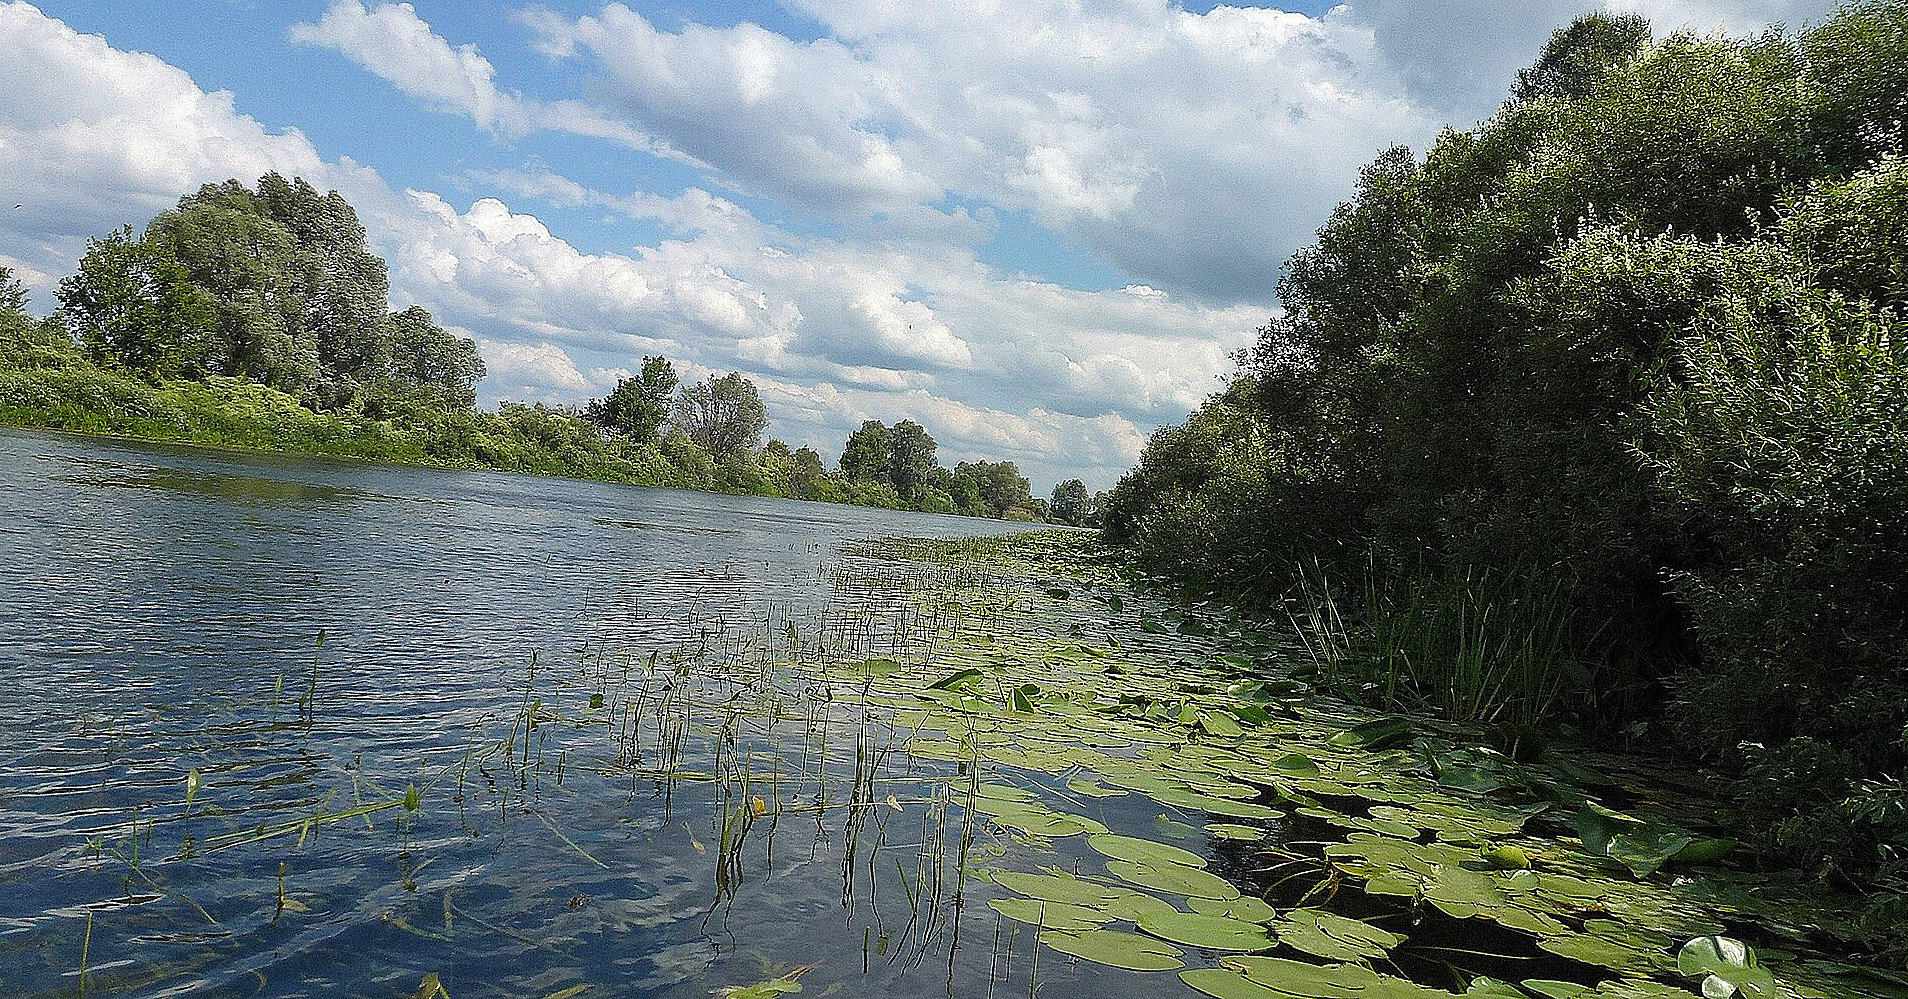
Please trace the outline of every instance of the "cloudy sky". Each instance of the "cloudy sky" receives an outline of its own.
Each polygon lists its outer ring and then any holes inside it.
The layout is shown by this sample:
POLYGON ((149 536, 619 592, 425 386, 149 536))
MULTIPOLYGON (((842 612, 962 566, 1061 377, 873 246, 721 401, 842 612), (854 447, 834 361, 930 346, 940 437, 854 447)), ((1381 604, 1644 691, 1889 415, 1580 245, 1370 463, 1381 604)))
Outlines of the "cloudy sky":
MULTIPOLYGON (((212 0, 175 4, 48 0, 0 3, 0 208, 0 260, 30 281, 43 312, 89 236, 147 219, 201 183, 279 170, 346 193, 391 267, 393 306, 420 303, 479 343, 490 369, 481 397, 572 404, 602 393, 650 352, 666 354, 691 376, 739 369, 760 385, 778 437, 834 455, 859 420, 914 418, 936 435, 945 463, 978 456, 1018 460, 1040 491, 1064 475, 1104 488, 1135 460, 1146 435, 1215 391, 1228 358, 1275 309, 1278 268, 1348 192, 1358 166, 1392 143, 1420 148, 1445 124, 1467 125, 1491 110, 1552 29, 1599 0, 1295 3, 1290 10, 1142 0, 631 2, 212 0)), ((1744 32, 1820 19, 1828 0, 1600 0, 1672 27, 1744 32)))

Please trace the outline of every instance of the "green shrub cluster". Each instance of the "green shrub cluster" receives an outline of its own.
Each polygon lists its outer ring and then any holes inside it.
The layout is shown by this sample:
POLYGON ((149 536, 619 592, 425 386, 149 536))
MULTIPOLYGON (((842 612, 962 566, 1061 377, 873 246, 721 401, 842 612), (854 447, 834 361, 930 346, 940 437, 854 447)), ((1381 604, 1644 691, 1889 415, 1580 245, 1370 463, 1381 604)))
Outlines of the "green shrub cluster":
POLYGON ((1263 329, 1225 389, 1179 426, 1160 431, 1106 504, 1109 533, 1144 563, 1180 581, 1268 609, 1293 599, 1297 620, 1336 623, 1336 638, 1321 645, 1379 694, 1398 690, 1461 715, 1526 714, 1528 705, 1593 732, 1660 733, 1736 774, 1744 808, 1776 846, 1855 877, 1898 877, 1908 825, 1899 779, 1908 772, 1908 227, 1908 1, 1874 0, 1808 30, 1741 39, 1676 35, 1657 41, 1641 18, 1596 14, 1559 31, 1496 114, 1468 131, 1446 131, 1423 157, 1395 149, 1378 158, 1281 280, 1285 313, 1263 329), (1554 642, 1548 669, 1518 658, 1554 642))

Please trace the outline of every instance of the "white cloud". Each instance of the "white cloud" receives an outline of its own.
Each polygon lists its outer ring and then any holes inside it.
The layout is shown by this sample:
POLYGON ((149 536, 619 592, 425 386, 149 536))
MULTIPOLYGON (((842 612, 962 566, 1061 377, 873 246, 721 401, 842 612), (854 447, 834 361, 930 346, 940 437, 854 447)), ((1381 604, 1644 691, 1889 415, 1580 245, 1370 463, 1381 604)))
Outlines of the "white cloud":
POLYGON ((358 0, 336 0, 318 22, 296 24, 289 30, 293 41, 334 49, 392 83, 402 92, 437 107, 465 112, 482 128, 502 135, 519 135, 528 128, 528 115, 515 97, 501 93, 495 85, 493 65, 470 44, 454 47, 431 31, 409 3, 380 5, 369 10, 358 0))

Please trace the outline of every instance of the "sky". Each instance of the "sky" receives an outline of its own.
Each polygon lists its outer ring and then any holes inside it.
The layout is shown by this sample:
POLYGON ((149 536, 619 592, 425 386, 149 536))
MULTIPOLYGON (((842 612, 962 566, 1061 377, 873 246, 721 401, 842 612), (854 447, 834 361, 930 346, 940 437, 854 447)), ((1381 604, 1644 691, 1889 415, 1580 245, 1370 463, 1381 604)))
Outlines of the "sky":
POLYGON ((1444 126, 1467 127, 1493 110, 1553 29, 1591 8, 1643 12, 1659 29, 1740 34, 1822 20, 1827 0, 1307 1, 1278 7, 1135 0, 666 2, 210 0, 179 4, 49 0, 0 6, 0 210, 0 261, 28 282, 42 313, 92 236, 144 222, 202 183, 279 171, 346 194, 391 270, 393 309, 417 303, 478 344, 489 368, 479 400, 581 404, 662 353, 689 379, 737 369, 759 385, 776 437, 833 458, 862 419, 916 420, 938 439, 942 461, 1014 459, 1041 492, 1064 476, 1104 489, 1135 462, 1147 436, 1216 392, 1235 352, 1276 312, 1279 269, 1350 192, 1359 167, 1393 144, 1422 149, 1444 126))

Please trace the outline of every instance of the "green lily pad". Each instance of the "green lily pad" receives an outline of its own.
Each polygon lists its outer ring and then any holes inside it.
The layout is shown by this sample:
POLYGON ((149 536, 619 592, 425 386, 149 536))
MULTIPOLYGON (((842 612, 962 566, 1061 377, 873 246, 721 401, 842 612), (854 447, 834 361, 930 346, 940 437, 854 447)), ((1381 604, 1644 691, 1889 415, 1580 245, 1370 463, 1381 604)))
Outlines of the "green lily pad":
POLYGON ((1330 745, 1345 748, 1382 749, 1407 741, 1413 733, 1413 723, 1404 719, 1374 719, 1338 733, 1327 739, 1330 745))
POLYGON ((1113 859, 1148 865, 1173 864, 1203 868, 1207 863, 1205 858, 1180 848, 1135 837, 1111 834, 1093 835, 1087 842, 1090 847, 1103 855, 1113 859))
POLYGON ((1755 950, 1740 941, 1722 936, 1703 936, 1688 941, 1679 950, 1677 956, 1677 970, 1686 977, 1702 979, 1702 991, 1705 999, 1726 999, 1738 994, 1746 999, 1762 999, 1776 995, 1776 988, 1772 972, 1760 965, 1755 950))
POLYGON ((1097 929, 1076 933, 1048 932, 1040 934, 1040 942, 1057 951, 1094 963, 1132 971, 1166 971, 1185 967, 1184 962, 1178 959, 1184 952, 1162 940, 1136 933, 1105 929, 1097 929))
POLYGON ((1139 928, 1149 934, 1177 943, 1209 950, 1248 952, 1266 949, 1272 946, 1273 939, 1266 929, 1257 923, 1221 916, 1175 912, 1148 917, 1138 921, 1139 928))
POLYGON ((1726 838, 1714 838, 1697 840, 1684 847, 1669 859, 1679 863, 1698 864, 1714 863, 1730 853, 1739 845, 1737 840, 1726 838))
POLYGON ((989 876, 996 883, 1019 894, 1033 898, 1091 908, 1104 909, 1126 893, 1125 889, 1102 885, 1067 875, 1042 874, 1007 871, 992 871, 989 876))
POLYGON ((1208 823, 1204 828, 1206 833, 1217 839, 1244 842, 1255 842, 1264 840, 1269 835, 1267 830, 1256 827, 1230 823, 1208 823))
POLYGON ((1292 999, 1292 993, 1276 991, 1247 977, 1238 971, 1214 968, 1205 968, 1181 972, 1179 977, 1190 987, 1214 999, 1292 999))
POLYGON ((1148 865, 1112 859, 1107 865, 1108 870, 1121 879, 1140 886, 1186 896, 1196 896, 1214 899, 1229 899, 1239 897, 1239 891, 1227 881, 1203 870, 1175 864, 1148 865))
POLYGON ((1111 916, 1099 910, 1069 903, 1052 902, 1036 898, 989 899, 988 904, 1004 917, 1045 929, 1067 932, 1078 932, 1100 928, 1111 920, 1111 916))
POLYGON ((1173 905, 1152 895, 1123 888, 1111 888, 1118 895, 1104 907, 1104 913, 1115 918, 1137 923, 1144 918, 1178 911, 1173 905))
POLYGON ((1370 960, 1384 957, 1390 950, 1403 942, 1404 938, 1359 920, 1316 909, 1302 908, 1290 911, 1274 926, 1282 942, 1308 954, 1334 961, 1370 960))
POLYGON ((1261 899, 1250 896, 1242 896, 1235 899, 1211 899, 1199 897, 1189 897, 1188 904, 1196 913, 1224 916, 1256 923, 1266 923, 1277 917, 1276 910, 1261 899))
POLYGON ((1595 988, 1569 982, 1550 980, 1525 980, 1520 984, 1525 991, 1543 999, 1588 999, 1598 993, 1595 988))

